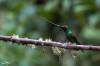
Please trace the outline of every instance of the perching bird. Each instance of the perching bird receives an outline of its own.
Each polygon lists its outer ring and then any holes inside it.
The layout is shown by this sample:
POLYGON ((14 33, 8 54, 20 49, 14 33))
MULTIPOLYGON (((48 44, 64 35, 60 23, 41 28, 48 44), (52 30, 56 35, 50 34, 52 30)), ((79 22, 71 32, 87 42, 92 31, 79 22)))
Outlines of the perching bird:
MULTIPOLYGON (((65 25, 59 27, 64 31, 64 32, 66 36, 68 43, 69 41, 71 45, 72 42, 72 44, 76 43, 74 44, 79 44, 80 45, 81 44, 78 40, 75 34, 71 29, 69 26, 65 25)), ((78 51, 74 51, 70 50, 69 52, 70 52, 73 58, 77 57, 77 56, 79 52, 78 51)), ((83 51, 82 50, 82 52, 83 52, 83 51)))
POLYGON ((71 29, 71 28, 66 25, 62 26, 59 27, 64 31, 68 42, 73 43, 80 44, 80 43, 75 35, 71 29))
MULTIPOLYGON (((56 26, 61 28, 64 32, 67 40, 67 43, 68 41, 70 45, 71 43, 74 44, 80 44, 78 45, 82 44, 78 41, 77 37, 73 31, 69 26, 65 25, 62 26, 51 22, 48 22, 56 26)), ((75 51, 69 50, 68 52, 70 53, 73 58, 77 57, 79 53, 79 51, 75 51)), ((60 55, 62 56, 64 53, 64 49, 62 49, 58 48, 61 53, 59 54, 60 53, 55 53, 60 55)), ((82 52, 84 52, 83 50, 82 52)))
MULTIPOLYGON (((48 20, 47 20, 49 23, 57 27, 59 27, 64 31, 68 42, 75 43, 80 45, 80 43, 75 35, 69 26, 65 25, 62 26, 54 23, 48 20)), ((44 19, 45 19, 45 18, 44 17, 44 19)))
POLYGON ((59 27, 64 31, 68 42, 73 43, 75 43, 80 45, 80 43, 77 38, 75 34, 73 32, 69 26, 65 25, 62 26, 54 23, 44 17, 39 16, 41 17, 41 18, 47 21, 51 24, 57 27, 59 27))

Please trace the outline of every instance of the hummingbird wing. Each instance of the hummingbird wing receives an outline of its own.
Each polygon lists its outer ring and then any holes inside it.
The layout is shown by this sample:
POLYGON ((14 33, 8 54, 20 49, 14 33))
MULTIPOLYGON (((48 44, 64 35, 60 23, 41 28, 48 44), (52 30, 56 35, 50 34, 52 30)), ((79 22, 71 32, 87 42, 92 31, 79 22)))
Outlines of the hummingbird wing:
POLYGON ((76 43, 80 45, 81 44, 75 35, 72 35, 72 40, 76 43))
POLYGON ((80 45, 81 44, 77 38, 77 37, 74 32, 72 35, 67 36, 67 40, 70 42, 79 44, 80 45))

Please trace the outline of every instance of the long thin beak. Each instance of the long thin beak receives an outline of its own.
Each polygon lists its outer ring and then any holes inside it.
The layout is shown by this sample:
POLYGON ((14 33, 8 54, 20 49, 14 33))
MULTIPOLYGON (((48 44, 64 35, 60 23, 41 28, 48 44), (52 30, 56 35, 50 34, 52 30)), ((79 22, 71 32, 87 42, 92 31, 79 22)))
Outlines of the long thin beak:
POLYGON ((50 22, 51 24, 62 29, 64 29, 66 27, 53 23, 54 22, 50 22))
POLYGON ((61 26, 52 22, 51 24, 57 27, 61 27, 61 26))

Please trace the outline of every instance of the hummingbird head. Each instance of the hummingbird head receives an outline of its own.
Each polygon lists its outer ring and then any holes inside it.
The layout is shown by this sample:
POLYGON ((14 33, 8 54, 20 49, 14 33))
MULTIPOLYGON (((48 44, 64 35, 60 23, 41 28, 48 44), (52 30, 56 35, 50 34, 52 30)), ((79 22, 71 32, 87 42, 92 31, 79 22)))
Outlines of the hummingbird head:
POLYGON ((65 31, 69 28, 68 27, 67 25, 63 25, 62 27, 61 25, 61 29, 65 31))

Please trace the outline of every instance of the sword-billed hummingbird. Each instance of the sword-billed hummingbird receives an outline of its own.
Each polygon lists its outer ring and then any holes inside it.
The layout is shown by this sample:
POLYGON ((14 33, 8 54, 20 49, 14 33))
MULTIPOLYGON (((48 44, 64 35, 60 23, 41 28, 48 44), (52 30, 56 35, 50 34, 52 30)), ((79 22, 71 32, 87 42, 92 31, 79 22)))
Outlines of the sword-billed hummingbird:
MULTIPOLYGON (((65 34, 66 39, 69 43, 70 44, 82 44, 78 41, 77 37, 74 32, 68 25, 64 25, 62 26, 54 23, 44 17, 39 16, 41 17, 41 18, 47 21, 51 24, 62 29, 65 34)), ((56 47, 55 49, 55 47, 53 48, 52 49, 55 54, 63 56, 61 55, 63 55, 65 50, 61 48, 56 47)), ((69 52, 70 52, 73 57, 77 56, 77 52, 75 51, 70 50, 69 52)))
POLYGON ((66 36, 68 42, 79 44, 80 44, 80 43, 77 38, 76 36, 69 26, 65 25, 59 27, 64 31, 64 32, 66 36))
POLYGON ((80 44, 80 43, 77 38, 77 37, 73 31, 68 25, 64 25, 62 26, 54 23, 44 17, 39 16, 41 17, 41 18, 47 21, 51 24, 62 29, 64 32, 68 42, 73 43, 80 44))
POLYGON ((57 24, 49 22, 52 24, 56 26, 61 28, 64 32, 68 42, 73 43, 79 44, 80 46, 80 43, 77 38, 75 34, 71 28, 69 26, 65 25, 61 26, 57 24))
MULTIPOLYGON (((79 44, 80 45, 81 44, 78 40, 72 29, 68 26, 66 25, 61 26, 54 23, 51 23, 54 25, 61 28, 64 32, 67 40, 69 44, 79 44)), ((77 53, 79 52, 75 51, 70 50, 69 52, 70 52, 73 58, 74 58, 79 54, 77 53)), ((62 55, 63 51, 63 50, 59 48, 59 52, 60 50, 62 55)))

